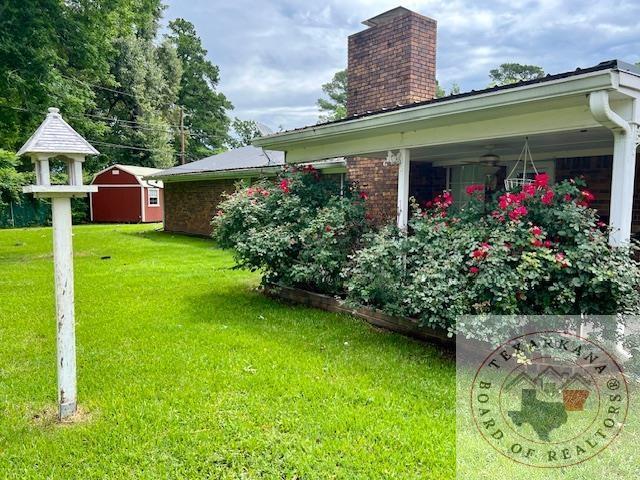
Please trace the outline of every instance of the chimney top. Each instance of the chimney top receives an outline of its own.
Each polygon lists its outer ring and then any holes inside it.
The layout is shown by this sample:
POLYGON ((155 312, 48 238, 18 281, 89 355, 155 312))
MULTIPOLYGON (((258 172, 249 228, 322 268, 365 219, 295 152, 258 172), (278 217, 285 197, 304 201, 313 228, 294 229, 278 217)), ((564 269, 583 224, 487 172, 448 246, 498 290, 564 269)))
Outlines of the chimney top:
POLYGON ((404 7, 399 6, 380 14, 373 17, 362 22, 362 24, 369 27, 373 27, 381 25, 389 22, 397 17, 404 16, 410 14, 419 15, 404 7))

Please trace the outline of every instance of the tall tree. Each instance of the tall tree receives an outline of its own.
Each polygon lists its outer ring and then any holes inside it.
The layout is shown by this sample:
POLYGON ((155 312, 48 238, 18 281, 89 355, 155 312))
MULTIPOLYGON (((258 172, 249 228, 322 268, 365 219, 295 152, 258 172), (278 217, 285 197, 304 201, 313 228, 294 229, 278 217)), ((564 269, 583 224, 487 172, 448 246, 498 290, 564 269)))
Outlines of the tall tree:
POLYGON ((503 63, 497 68, 490 70, 489 76, 491 80, 490 86, 496 86, 505 85, 513 83, 541 78, 546 74, 541 67, 533 65, 525 65, 517 63, 503 63))
POLYGON ((189 132, 186 153, 188 160, 196 160, 222 148, 228 141, 228 131, 230 123, 227 110, 234 108, 224 95, 216 90, 219 80, 219 68, 206 58, 207 52, 203 47, 200 39, 197 35, 193 24, 183 19, 179 18, 169 23, 169 33, 166 37, 175 48, 182 65, 182 73, 178 97, 178 103, 184 108, 185 116, 184 123, 189 132))
POLYGON ((233 133, 230 137, 228 144, 230 148, 238 148, 250 145, 253 139, 260 137, 262 133, 256 122, 252 120, 242 120, 237 117, 235 117, 232 123, 232 129, 233 133))
POLYGON ((345 118, 347 114, 347 69, 335 73, 331 81, 322 85, 322 91, 329 98, 319 98, 316 103, 321 112, 319 119, 320 122, 332 121, 345 118))
POLYGON ((12 201, 15 202, 19 201, 21 197, 22 187, 26 182, 26 175, 18 172, 16 168, 19 162, 15 154, 6 150, 0 149, 0 207, 12 201))
POLYGON ((106 143, 135 147, 127 149, 106 145, 101 149, 109 152, 111 163, 136 164, 161 168, 169 167, 175 163, 175 153, 173 143, 174 132, 170 121, 175 115, 181 68, 175 50, 166 44, 157 49, 150 39, 132 35, 116 40, 112 71, 114 77, 117 81, 118 88, 103 91, 101 95, 100 110, 108 117, 117 119, 111 126, 109 133, 104 136, 106 143))
POLYGON ((440 85, 438 80, 436 80, 436 93, 435 98, 441 98, 448 95, 456 95, 460 93, 460 87, 457 83, 453 83, 450 90, 448 94, 446 92, 440 85))
MULTIPOLYGON (((163 7, 160 0, 114 0, 97 2, 92 0, 26 0, 19 2, 0 0, 0 147, 15 151, 41 121, 48 106, 57 106, 78 131, 90 140, 103 140, 110 132, 112 124, 101 118, 106 112, 102 107, 105 103, 106 88, 116 89, 121 85, 112 73, 112 60, 115 56, 117 39, 135 35, 150 39, 154 37, 163 7)), ((109 162, 111 151, 100 158, 109 162)))

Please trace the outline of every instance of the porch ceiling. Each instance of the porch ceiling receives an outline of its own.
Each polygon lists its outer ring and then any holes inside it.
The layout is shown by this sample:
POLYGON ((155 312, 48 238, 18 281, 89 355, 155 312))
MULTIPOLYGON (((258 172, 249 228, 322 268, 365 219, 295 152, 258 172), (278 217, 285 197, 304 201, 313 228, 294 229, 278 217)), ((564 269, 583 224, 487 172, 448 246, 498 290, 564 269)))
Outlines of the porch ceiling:
MULTIPOLYGON (((611 132, 603 127, 590 128, 563 132, 554 132, 529 136, 529 144, 534 160, 541 160, 586 155, 604 155, 611 154, 613 147, 613 140, 611 132)), ((523 147, 525 136, 491 139, 453 144, 419 147, 411 149, 411 161, 426 161, 442 165, 479 162, 481 156, 490 153, 500 156, 500 161, 508 161, 517 159, 523 147)), ((377 152, 376 157, 382 158, 386 157, 386 152, 377 152)))

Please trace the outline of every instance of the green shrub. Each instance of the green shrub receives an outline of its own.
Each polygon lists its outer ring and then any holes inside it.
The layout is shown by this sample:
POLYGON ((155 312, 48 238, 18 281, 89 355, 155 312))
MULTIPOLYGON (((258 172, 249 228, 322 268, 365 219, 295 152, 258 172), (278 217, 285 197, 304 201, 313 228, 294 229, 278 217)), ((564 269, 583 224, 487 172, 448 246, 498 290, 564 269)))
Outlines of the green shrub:
POLYGON ((263 282, 271 282, 333 294, 340 293, 343 288, 340 274, 366 229, 364 200, 366 196, 351 188, 340 195, 340 184, 320 175, 315 169, 308 167, 303 170, 285 172, 275 181, 264 180, 250 186, 242 184, 220 204, 218 213, 213 220, 213 236, 221 247, 233 249, 239 267, 263 271, 263 282))
MULTIPOLYGON (((535 184, 524 186, 522 191, 496 194, 494 199, 485 199, 482 185, 468 188, 469 202, 464 208, 454 211, 449 193, 439 196, 423 211, 418 209, 410 223, 410 235, 389 229, 370 237, 365 248, 359 251, 344 273, 350 304, 373 306, 392 314, 419 318, 423 324, 455 330, 454 322, 460 314, 522 315, 613 314, 617 313, 636 314, 640 311, 640 266, 631 256, 636 247, 612 248, 608 245, 608 231, 598 219, 596 211, 588 207, 594 196, 577 182, 567 180, 550 188, 546 175, 538 175, 535 184)), ((490 336, 499 332, 483 331, 483 335, 490 336)), ((478 324, 468 328, 478 329, 478 324)))

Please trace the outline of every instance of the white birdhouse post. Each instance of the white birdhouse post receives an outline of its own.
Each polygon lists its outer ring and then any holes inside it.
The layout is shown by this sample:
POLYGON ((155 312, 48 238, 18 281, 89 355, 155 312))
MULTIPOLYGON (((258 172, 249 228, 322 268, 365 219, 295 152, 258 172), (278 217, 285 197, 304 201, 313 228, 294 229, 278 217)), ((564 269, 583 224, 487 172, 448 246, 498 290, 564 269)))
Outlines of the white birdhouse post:
POLYGON ((96 186, 86 186, 82 184, 82 165, 86 155, 96 155, 100 153, 62 119, 57 108, 49 108, 49 112, 42 124, 19 151, 18 155, 30 155, 35 166, 36 184, 24 187, 24 193, 32 193, 39 198, 51 198, 52 207, 54 274, 57 329, 57 369, 59 412, 59 418, 62 420, 75 414, 77 408, 76 363, 73 260, 71 204, 71 197, 84 197, 90 192, 98 191, 96 186), (49 159, 60 158, 67 164, 68 185, 51 185, 49 159))

